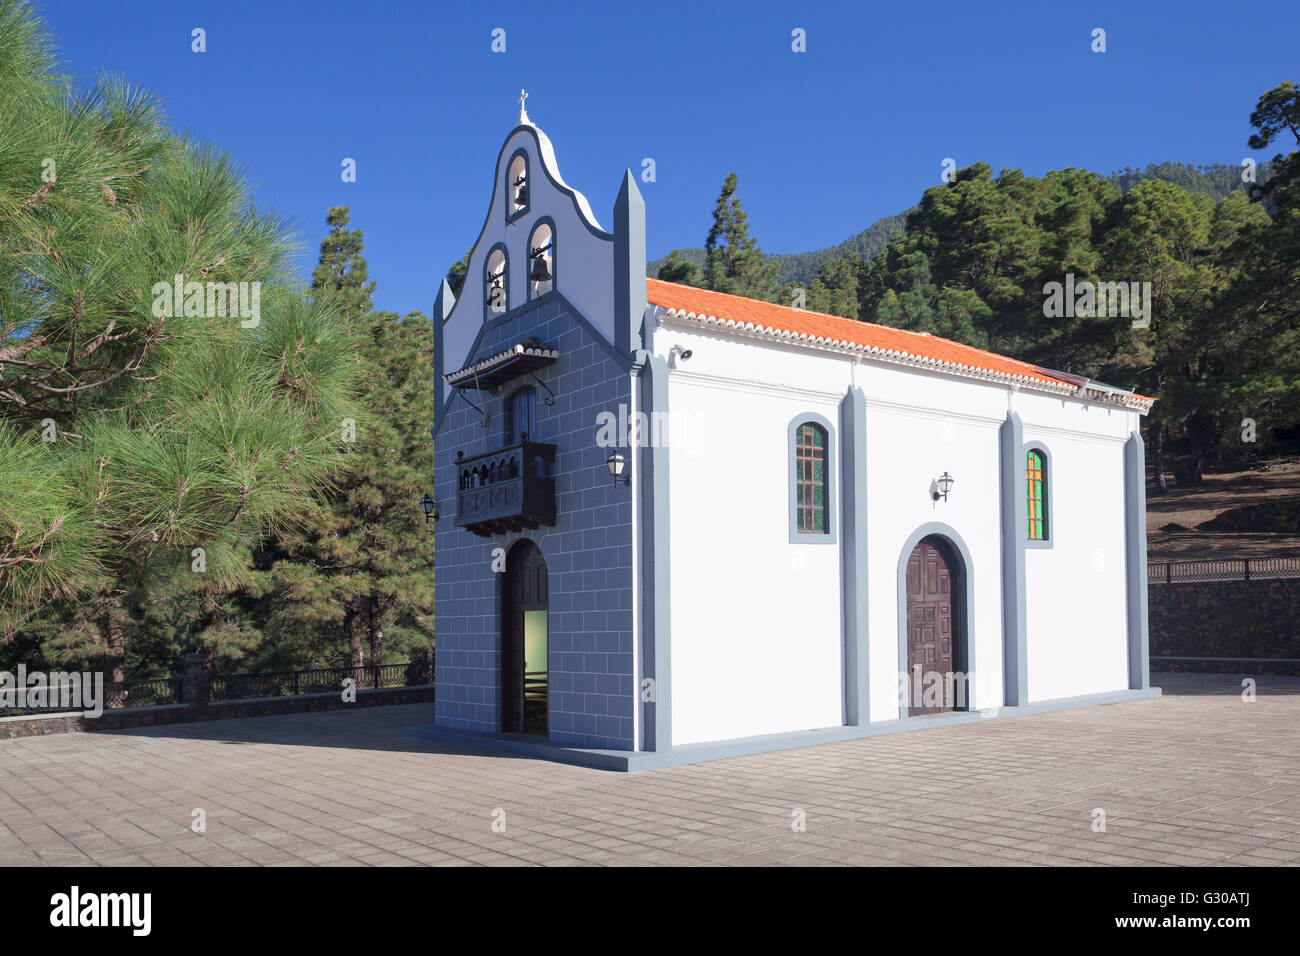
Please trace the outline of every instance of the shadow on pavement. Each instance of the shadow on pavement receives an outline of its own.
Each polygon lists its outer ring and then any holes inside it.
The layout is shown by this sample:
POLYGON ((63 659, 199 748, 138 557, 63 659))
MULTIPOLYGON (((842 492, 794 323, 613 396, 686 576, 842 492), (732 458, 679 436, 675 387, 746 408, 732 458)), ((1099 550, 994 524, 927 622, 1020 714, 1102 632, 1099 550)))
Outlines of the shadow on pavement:
POLYGON ((417 738, 406 734, 405 728, 433 725, 435 718, 435 704, 428 703, 369 706, 352 710, 335 710, 199 721, 89 732, 89 736, 106 736, 176 740, 196 740, 216 742, 233 746, 260 744, 436 754, 471 754, 501 759, 527 757, 417 738))

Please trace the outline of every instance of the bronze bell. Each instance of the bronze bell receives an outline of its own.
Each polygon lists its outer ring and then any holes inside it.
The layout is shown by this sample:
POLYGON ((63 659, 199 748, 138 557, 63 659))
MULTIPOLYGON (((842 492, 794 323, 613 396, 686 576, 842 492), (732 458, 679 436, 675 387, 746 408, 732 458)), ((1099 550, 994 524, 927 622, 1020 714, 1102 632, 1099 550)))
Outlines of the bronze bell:
POLYGON ((527 184, 521 184, 514 200, 515 205, 521 208, 527 205, 527 184))
POLYGON ((549 281, 552 277, 548 267, 547 259, 540 255, 533 258, 533 265, 529 280, 536 282, 544 282, 549 281))

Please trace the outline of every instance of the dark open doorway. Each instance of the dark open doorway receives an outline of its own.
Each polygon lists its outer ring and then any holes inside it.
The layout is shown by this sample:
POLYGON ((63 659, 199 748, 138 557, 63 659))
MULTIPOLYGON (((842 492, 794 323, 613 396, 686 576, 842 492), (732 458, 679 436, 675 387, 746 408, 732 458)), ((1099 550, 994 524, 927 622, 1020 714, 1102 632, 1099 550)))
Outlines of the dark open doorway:
POLYGON ((501 732, 548 735, 548 679, 549 663, 548 581, 546 562, 534 542, 525 539, 516 543, 507 555, 503 592, 501 647, 501 732))

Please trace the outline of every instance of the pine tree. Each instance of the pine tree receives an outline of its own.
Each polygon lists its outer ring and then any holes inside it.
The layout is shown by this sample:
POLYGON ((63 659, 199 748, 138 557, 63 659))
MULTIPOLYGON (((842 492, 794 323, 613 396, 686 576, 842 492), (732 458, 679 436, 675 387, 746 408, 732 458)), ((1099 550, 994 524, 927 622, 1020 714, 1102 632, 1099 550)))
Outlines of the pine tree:
POLYGON ((696 264, 682 257, 680 250, 674 249, 659 269, 657 277, 663 281, 686 285, 698 285, 700 281, 699 268, 696 264))
POLYGON ((846 253, 823 263, 812 281, 806 288, 800 282, 790 282, 782 287, 779 300, 782 304, 798 306, 801 289, 803 294, 801 307, 811 311, 851 318, 859 318, 859 281, 867 265, 856 254, 846 253))
POLYGON ((754 239, 748 235, 747 216, 740 202, 736 197, 737 175, 732 171, 726 177, 714 211, 714 221, 705 243, 706 257, 703 278, 705 287, 721 292, 765 300, 773 299, 776 293, 777 264, 766 262, 754 239))
MULTIPOLYGON (((23 3, 0 0, 0 249, 0 412, 0 632, 25 629, 60 662, 100 662, 115 681, 123 677, 147 582, 173 580, 217 600, 248 578, 248 542, 293 525, 322 493, 340 456, 337 421, 354 415, 352 341, 336 316, 292 286, 285 255, 291 240, 280 218, 253 210, 242 176, 227 155, 173 137, 153 98, 117 81, 80 90, 55 74, 43 30, 23 3), (181 275, 184 302, 164 303, 158 295, 181 275), (234 303, 257 306, 257 315, 229 314, 234 303)), ((186 616, 200 621, 205 606, 196 599, 186 616)))
MULTIPOLYGON (((1300 89, 1295 82, 1287 81, 1261 95, 1249 122, 1258 131, 1247 140, 1252 150, 1265 150, 1275 142, 1288 143, 1293 139, 1300 145, 1300 89)), ((1300 151, 1293 150, 1285 156, 1278 154, 1269 164, 1268 177, 1251 188, 1252 198, 1271 199, 1280 209, 1300 208, 1300 151)))
MULTIPOLYGON (((362 232, 348 229, 348 209, 333 208, 326 218, 332 230, 321 246, 321 262, 314 274, 317 289, 337 305, 364 336, 358 355, 364 379, 361 401, 365 409, 347 446, 346 472, 329 504, 305 531, 280 538, 274 546, 279 556, 268 576, 268 632, 273 640, 302 645, 303 633, 342 633, 346 643, 343 656, 354 669, 372 663, 427 650, 432 633, 433 587, 433 539, 418 502, 431 482, 432 441, 426 430, 433 419, 434 382, 427 373, 432 364, 432 322, 420 312, 398 317, 397 313, 370 311, 374 283, 369 281, 362 232)), ((293 664, 320 663, 299 658, 293 664)), ((283 646, 283 654, 297 653, 283 646)))
POLYGON ((349 207, 330 207, 325 218, 331 230, 320 244, 320 259, 312 275, 312 289, 329 291, 335 304, 347 319, 355 321, 371 310, 376 283, 369 280, 368 266, 361 254, 364 243, 362 231, 346 229, 350 221, 349 207))

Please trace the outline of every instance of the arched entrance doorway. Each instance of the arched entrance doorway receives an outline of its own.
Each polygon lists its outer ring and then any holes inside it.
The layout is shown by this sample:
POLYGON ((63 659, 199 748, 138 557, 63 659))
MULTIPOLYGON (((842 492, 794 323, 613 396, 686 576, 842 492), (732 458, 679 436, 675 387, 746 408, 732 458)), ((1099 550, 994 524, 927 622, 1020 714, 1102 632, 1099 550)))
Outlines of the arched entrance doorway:
POLYGON ((967 679, 964 594, 964 569, 960 555, 947 539, 939 535, 928 535, 916 543, 908 558, 905 573, 907 685, 907 715, 913 716, 967 709, 971 688, 967 679))
POLYGON ((548 736, 548 582, 546 562, 534 542, 525 539, 516 543, 508 553, 503 584, 503 597, 500 665, 501 683, 501 729, 503 733, 524 733, 548 736))

